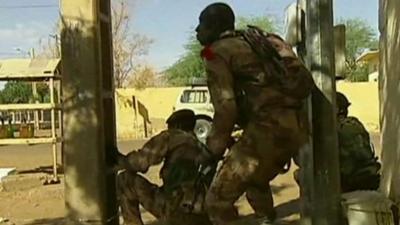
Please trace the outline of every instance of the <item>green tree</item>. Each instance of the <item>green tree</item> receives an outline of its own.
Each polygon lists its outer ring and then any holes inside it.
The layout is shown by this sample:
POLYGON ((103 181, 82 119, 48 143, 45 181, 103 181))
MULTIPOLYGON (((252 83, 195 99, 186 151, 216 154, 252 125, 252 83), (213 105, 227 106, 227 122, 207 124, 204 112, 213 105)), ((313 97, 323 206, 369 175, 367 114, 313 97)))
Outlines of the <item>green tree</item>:
POLYGON ((365 66, 359 65, 357 64, 356 59, 365 49, 378 49, 378 38, 376 33, 372 27, 365 21, 360 19, 348 19, 346 20, 341 20, 340 23, 344 23, 346 26, 346 79, 353 81, 364 81, 368 80, 368 71, 365 66))
MULTIPOLYGON (((185 52, 180 59, 165 71, 165 74, 168 84, 174 86, 183 86, 189 84, 192 78, 199 77, 204 77, 205 73, 204 68, 200 54, 202 47, 196 39, 194 34, 192 34, 189 39, 187 43, 184 47, 185 48, 185 52)), ((244 29, 248 25, 254 25, 259 27, 267 31, 272 32, 276 32, 278 29, 274 22, 271 18, 262 16, 260 17, 240 17, 237 19, 237 23, 236 27, 239 29, 244 29)))
POLYGON ((274 19, 269 17, 263 16, 258 16, 256 17, 239 17, 237 20, 236 27, 239 29, 245 29, 247 25, 254 25, 259 27, 264 30, 268 32, 278 32, 279 28, 280 29, 274 19))
POLYGON ((49 87, 47 83, 43 82, 38 82, 37 84, 36 82, 37 96, 34 96, 34 100, 37 100, 42 103, 46 102, 50 102, 50 98, 49 87))
POLYGON ((26 103, 33 101, 32 90, 30 83, 11 81, 5 84, 4 88, 0 93, 0 100, 1 104, 7 104, 26 103))
POLYGON ((200 56, 200 52, 202 48, 194 36, 192 35, 189 40, 187 44, 183 47, 185 48, 185 52, 183 56, 169 68, 165 72, 168 84, 174 86, 183 86, 189 83, 191 78, 198 77, 204 77, 204 68, 202 60, 200 56))
MULTIPOLYGON (((0 91, 0 104, 6 104, 29 103, 33 103, 36 99, 41 103, 46 103, 50 102, 50 97, 49 88, 47 84, 42 82, 37 83, 37 97, 33 96, 32 88, 32 84, 30 82, 10 81, 5 84, 4 89, 0 91)), ((55 97, 57 102, 57 94, 55 90, 55 97)))

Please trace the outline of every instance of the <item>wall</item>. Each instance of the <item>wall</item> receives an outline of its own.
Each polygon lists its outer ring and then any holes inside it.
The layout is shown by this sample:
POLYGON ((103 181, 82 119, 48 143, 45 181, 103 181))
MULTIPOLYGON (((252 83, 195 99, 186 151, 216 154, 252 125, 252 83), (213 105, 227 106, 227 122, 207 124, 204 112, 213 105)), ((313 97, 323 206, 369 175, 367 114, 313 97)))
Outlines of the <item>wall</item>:
POLYGON ((368 73, 372 73, 378 70, 379 66, 379 57, 374 58, 376 57, 373 58, 371 59, 368 64, 368 73))
POLYGON ((351 103, 352 103, 349 109, 349 113, 351 116, 355 116, 359 118, 370 132, 379 132, 379 107, 378 86, 378 82, 367 82, 353 83, 341 81, 337 83, 337 90, 345 94, 348 98, 351 103))
POLYGON ((380 78, 379 82, 380 106, 381 116, 380 121, 382 129, 382 135, 381 142, 382 146, 383 176, 381 184, 381 190, 387 195, 397 202, 400 202, 400 114, 400 65, 399 61, 400 55, 400 5, 398 0, 380 0, 380 15, 379 28, 381 33, 380 48, 380 78))
MULTIPOLYGON (((144 90, 126 89, 118 89, 116 93, 116 107, 117 135, 118 139, 129 139, 140 138, 144 137, 143 120, 141 116, 135 116, 135 112, 133 108, 132 96, 136 96, 139 101, 148 109, 151 123, 149 127, 150 135, 158 132, 165 127, 165 119, 172 113, 172 109, 178 96, 184 88, 149 88, 144 90)), ((352 103, 349 114, 358 117, 365 125, 370 132, 379 132, 378 88, 377 83, 354 83, 338 82, 337 89, 345 94, 352 103)))
POLYGON ((143 119, 140 115, 136 116, 134 111, 132 97, 135 96, 137 100, 141 102, 146 108, 148 110, 151 123, 149 126, 150 135, 158 132, 164 128, 165 120, 172 112, 172 108, 174 105, 178 96, 183 88, 148 88, 143 90, 127 89, 117 89, 115 98, 116 100, 116 112, 117 134, 117 139, 131 139, 144 137, 143 119))

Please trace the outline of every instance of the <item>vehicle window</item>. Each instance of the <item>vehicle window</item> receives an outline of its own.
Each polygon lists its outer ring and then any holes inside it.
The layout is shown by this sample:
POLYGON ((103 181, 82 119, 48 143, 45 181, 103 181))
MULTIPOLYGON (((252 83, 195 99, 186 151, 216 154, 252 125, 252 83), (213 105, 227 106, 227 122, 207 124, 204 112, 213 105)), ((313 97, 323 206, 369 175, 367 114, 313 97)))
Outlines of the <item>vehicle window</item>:
POLYGON ((206 103, 208 99, 208 95, 207 91, 199 90, 185 90, 182 95, 181 98, 181 103, 206 103))

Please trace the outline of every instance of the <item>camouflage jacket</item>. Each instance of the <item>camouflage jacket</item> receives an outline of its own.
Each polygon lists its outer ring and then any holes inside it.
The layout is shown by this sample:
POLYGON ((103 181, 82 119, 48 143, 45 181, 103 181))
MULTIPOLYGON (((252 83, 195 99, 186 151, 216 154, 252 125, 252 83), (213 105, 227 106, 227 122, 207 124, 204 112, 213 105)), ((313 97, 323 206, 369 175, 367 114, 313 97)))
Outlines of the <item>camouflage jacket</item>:
MULTIPOLYGON (((211 45, 204 48, 201 54, 204 60, 207 74, 207 81, 212 103, 215 111, 214 115, 212 131, 207 142, 209 146, 216 145, 209 150, 219 154, 225 150, 235 123, 243 125, 250 120, 260 120, 257 118, 269 114, 268 111, 275 108, 287 108, 298 107, 299 101, 282 93, 277 89, 272 87, 274 84, 273 77, 266 69, 263 60, 255 53, 250 45, 244 38, 233 31, 229 31, 221 35, 221 38, 211 45), (210 144, 211 141, 216 144, 210 144)), ((288 70, 308 72, 300 61, 292 54, 291 49, 282 48, 282 51, 278 52, 286 60, 290 61, 288 70)))
POLYGON ((194 133, 187 132, 177 129, 170 129, 163 131, 149 140, 139 151, 133 151, 126 156, 131 170, 144 173, 148 170, 150 166, 161 164, 163 161, 163 165, 160 171, 160 176, 163 182, 164 189, 171 191, 178 187, 183 182, 194 179, 198 173, 198 169, 199 165, 197 161, 200 154, 204 149, 203 144, 195 137, 194 133))
POLYGON ((339 143, 340 165, 340 169, 341 175, 344 179, 349 178, 358 174, 364 174, 377 175, 381 165, 377 162, 377 157, 375 157, 374 151, 371 144, 369 135, 367 131, 362 124, 357 118, 353 117, 347 117, 343 118, 338 118, 338 139, 339 143))

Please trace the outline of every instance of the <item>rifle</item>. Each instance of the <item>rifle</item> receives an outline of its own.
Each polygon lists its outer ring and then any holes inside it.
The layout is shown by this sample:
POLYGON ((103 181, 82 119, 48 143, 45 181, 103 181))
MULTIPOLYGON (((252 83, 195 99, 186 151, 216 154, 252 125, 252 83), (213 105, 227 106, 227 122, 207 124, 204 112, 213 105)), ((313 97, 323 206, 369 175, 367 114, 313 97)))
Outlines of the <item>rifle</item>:
POLYGON ((209 182, 205 179, 211 174, 209 173, 214 173, 216 169, 216 165, 208 164, 210 165, 200 165, 198 171, 197 175, 195 179, 194 186, 194 190, 195 190, 193 199, 190 206, 188 206, 189 210, 189 213, 192 213, 195 207, 194 207, 198 199, 200 192, 207 189, 207 186, 209 182))

